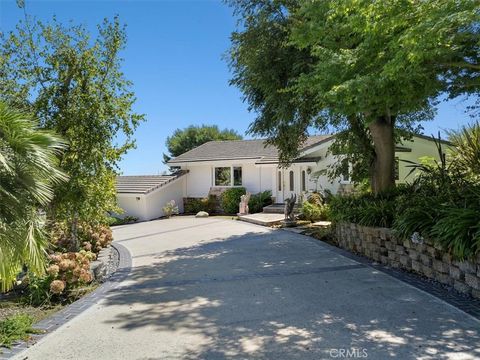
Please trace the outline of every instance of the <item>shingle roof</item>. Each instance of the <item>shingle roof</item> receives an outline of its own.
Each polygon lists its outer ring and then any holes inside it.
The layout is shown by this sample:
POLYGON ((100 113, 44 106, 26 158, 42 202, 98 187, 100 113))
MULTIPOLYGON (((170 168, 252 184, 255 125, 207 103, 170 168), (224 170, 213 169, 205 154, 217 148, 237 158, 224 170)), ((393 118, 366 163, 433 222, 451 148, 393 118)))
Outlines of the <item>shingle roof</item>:
MULTIPOLYGON (((257 163, 274 162, 278 162, 278 150, 273 146, 269 145, 265 146, 265 139, 259 139, 257 140, 240 140, 218 141, 211 141, 197 147, 170 160, 168 164, 175 164, 187 162, 209 161, 220 160, 255 159, 258 159, 257 163)), ((319 143, 330 139, 334 135, 319 135, 308 137, 301 150, 309 148, 319 143)))
POLYGON ((188 172, 189 171, 180 171, 176 173, 171 175, 155 175, 133 176, 118 176, 116 179, 116 185, 117 193, 124 194, 147 194, 175 180, 188 172))

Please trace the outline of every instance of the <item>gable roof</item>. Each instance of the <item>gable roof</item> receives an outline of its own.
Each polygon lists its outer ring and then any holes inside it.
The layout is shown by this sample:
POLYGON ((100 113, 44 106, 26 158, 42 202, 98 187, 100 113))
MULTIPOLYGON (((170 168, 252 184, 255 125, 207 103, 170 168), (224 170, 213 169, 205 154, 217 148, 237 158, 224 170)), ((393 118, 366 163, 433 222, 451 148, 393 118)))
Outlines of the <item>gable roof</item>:
POLYGON ((122 194, 141 194, 145 195, 159 188, 168 184, 177 179, 189 171, 179 171, 175 173, 170 175, 153 175, 131 176, 117 176, 116 181, 116 185, 117 193, 122 194))
MULTIPOLYGON (((271 145, 266 145, 264 139, 256 139, 254 140, 240 140, 212 141, 205 143, 168 161, 168 164, 172 165, 189 162, 228 160, 257 159, 256 163, 275 163, 279 160, 277 148, 271 145)), ((302 151, 323 142, 331 139, 334 135, 319 135, 308 137, 300 150, 302 151)))

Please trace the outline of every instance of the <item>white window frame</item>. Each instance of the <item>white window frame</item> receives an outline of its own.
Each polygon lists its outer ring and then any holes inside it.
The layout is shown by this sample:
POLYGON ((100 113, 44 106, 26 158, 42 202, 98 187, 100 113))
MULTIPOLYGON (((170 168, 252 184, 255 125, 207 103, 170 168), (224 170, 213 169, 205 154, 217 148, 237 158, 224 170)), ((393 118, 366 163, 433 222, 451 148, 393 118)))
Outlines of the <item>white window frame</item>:
POLYGON ((243 185, 243 166, 239 165, 219 166, 221 165, 217 166, 213 166, 212 177, 213 175, 213 185, 214 187, 223 188, 242 187, 243 185), (216 168, 230 168, 230 185, 216 185, 216 168), (234 168, 240 168, 241 170, 241 184, 239 185, 234 185, 234 168))

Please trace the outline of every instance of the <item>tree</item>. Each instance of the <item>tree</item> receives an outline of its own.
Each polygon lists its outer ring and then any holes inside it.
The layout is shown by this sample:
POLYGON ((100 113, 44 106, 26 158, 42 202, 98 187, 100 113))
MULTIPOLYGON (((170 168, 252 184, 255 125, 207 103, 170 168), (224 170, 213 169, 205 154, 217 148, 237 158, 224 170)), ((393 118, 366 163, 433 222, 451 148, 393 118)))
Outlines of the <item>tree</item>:
POLYGON ((232 129, 225 129, 221 130, 215 125, 204 125, 198 126, 192 125, 183 129, 176 129, 172 135, 167 138, 166 144, 169 154, 164 154, 164 163, 167 163, 170 159, 186 152, 209 141, 218 140, 241 140, 242 136, 232 129))
POLYGON ((115 180, 117 165, 123 154, 134 146, 133 132, 145 116, 134 113, 132 108, 135 100, 131 82, 127 80, 121 70, 121 60, 120 53, 126 43, 125 27, 121 25, 117 16, 111 21, 105 20, 98 28, 98 36, 94 39, 83 26, 72 25, 65 27, 54 18, 50 23, 35 22, 25 15, 25 21, 19 23, 16 31, 2 37, 0 47, 0 98, 12 105, 31 111, 37 116, 43 128, 54 130, 68 140, 70 146, 60 159, 61 167, 69 174, 69 181, 56 188, 55 197, 49 209, 49 215, 57 220, 66 220, 71 227, 73 248, 78 248, 76 237, 77 224, 81 220, 92 223, 104 221, 108 212, 116 209, 115 180))
POLYGON ((2 292, 9 289, 23 265, 27 265, 30 271, 38 274, 44 271, 45 252, 48 242, 44 233, 44 218, 41 214, 40 209, 48 205, 53 198, 53 187, 67 180, 66 176, 58 167, 58 157, 65 149, 65 142, 52 132, 38 129, 38 124, 25 114, 8 108, 4 103, 0 102, 0 283, 2 292))
POLYGON ((252 0, 231 2, 242 21, 243 28, 232 35, 231 65, 234 75, 232 83, 241 89, 250 105, 259 115, 249 129, 251 133, 268 136, 271 142, 279 147, 281 159, 287 163, 294 157, 310 126, 324 130, 333 127, 343 131, 340 140, 341 148, 348 151, 358 170, 367 168, 372 188, 375 194, 395 186, 394 167, 395 140, 418 128, 418 120, 432 118, 436 97, 445 91, 453 95, 472 91, 472 83, 478 84, 478 63, 479 15, 478 6, 475 0, 395 1, 379 2, 346 0, 336 1, 280 1, 252 0))

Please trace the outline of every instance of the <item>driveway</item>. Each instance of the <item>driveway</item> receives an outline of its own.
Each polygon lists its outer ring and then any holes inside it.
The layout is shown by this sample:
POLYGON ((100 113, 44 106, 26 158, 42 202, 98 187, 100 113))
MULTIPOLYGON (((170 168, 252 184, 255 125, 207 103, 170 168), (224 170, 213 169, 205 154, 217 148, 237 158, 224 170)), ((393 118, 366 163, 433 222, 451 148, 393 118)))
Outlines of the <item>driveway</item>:
POLYGON ((333 359, 352 358, 385 359, 475 359, 480 357, 480 322, 434 297, 373 269, 340 255, 327 245, 310 238, 281 230, 275 230, 222 218, 196 219, 192 217, 177 217, 172 219, 148 222, 114 228, 115 241, 128 248, 133 258, 132 274, 100 302, 91 307, 20 355, 19 359, 199 359, 237 358, 242 359, 333 359))

